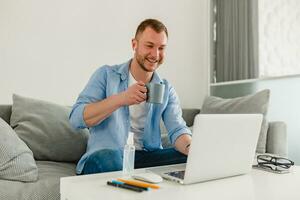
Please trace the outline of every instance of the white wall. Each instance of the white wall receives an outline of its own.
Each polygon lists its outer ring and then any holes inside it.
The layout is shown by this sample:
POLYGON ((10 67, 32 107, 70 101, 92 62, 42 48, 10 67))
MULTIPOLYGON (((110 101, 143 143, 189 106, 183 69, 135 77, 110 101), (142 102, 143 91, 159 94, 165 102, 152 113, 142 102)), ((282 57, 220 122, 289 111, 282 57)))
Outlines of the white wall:
POLYGON ((300 33, 300 5, 299 0, 262 0, 258 2, 259 8, 259 59, 260 77, 269 77, 300 74, 300 41, 299 37, 300 33))
POLYGON ((106 64, 116 64, 126 62, 132 55, 131 40, 139 23, 146 18, 157 18, 165 23, 169 30, 169 45, 167 51, 167 59, 164 65, 159 69, 159 73, 173 84, 179 95, 183 107, 201 107, 204 96, 208 94, 209 42, 209 0, 154 0, 150 1, 144 0, 132 0, 128 1, 116 0, 53 0, 49 1, 31 0, 22 1, 12 0, 0 0, 0 104, 12 102, 11 97, 13 93, 46 100, 67 105, 73 104, 77 96, 97 67, 106 64))

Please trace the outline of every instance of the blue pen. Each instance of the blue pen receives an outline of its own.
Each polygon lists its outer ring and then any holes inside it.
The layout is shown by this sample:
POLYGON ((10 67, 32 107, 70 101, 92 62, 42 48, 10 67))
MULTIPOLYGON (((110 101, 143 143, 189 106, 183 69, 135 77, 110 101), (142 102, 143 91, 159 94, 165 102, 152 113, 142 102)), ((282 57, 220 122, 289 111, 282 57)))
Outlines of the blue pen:
POLYGON ((137 186, 128 184, 120 181, 114 180, 112 180, 112 183, 117 184, 121 184, 130 186, 140 189, 147 191, 151 189, 147 187, 145 187, 137 186))
POLYGON ((119 184, 108 181, 107 180, 107 185, 111 185, 112 186, 126 189, 131 190, 137 192, 143 192, 144 190, 140 188, 133 187, 129 185, 119 184))

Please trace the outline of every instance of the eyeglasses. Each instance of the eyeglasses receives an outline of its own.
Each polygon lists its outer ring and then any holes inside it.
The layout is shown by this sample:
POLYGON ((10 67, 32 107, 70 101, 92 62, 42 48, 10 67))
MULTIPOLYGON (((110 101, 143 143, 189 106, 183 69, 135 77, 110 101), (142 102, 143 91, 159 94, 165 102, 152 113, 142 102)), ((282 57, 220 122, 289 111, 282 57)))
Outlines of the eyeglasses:
POLYGON ((275 171, 283 171, 287 170, 292 166, 294 165, 294 162, 286 158, 278 157, 267 155, 258 155, 257 158, 257 162, 259 167, 266 168, 275 171))

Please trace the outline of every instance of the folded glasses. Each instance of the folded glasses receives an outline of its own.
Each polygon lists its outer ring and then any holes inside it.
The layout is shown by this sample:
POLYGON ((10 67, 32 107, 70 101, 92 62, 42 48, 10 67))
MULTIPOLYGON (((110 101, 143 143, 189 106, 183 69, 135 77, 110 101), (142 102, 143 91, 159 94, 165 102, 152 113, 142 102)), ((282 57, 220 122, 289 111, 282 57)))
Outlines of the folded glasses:
POLYGON ((286 158, 272 156, 270 155, 258 155, 257 158, 258 167, 260 167, 268 169, 275 171, 282 171, 287 170, 292 166, 294 165, 294 162, 286 158))

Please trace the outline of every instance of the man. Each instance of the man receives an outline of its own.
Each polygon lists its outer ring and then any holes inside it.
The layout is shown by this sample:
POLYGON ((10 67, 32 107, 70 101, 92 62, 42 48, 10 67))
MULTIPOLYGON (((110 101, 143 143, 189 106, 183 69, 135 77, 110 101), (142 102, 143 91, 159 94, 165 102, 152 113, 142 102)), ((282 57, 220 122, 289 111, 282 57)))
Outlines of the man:
POLYGON ((154 19, 146 19, 138 27, 135 36, 132 40, 132 47, 134 51, 134 55, 132 59, 122 65, 106 66, 100 67, 92 76, 84 89, 80 94, 74 106, 70 115, 70 121, 73 127, 78 128, 89 128, 90 134, 87 146, 86 152, 79 161, 77 167, 77 174, 87 174, 121 170, 122 168, 122 153, 129 131, 134 132, 134 142, 136 147, 135 160, 135 168, 181 163, 186 162, 186 155, 188 155, 191 138, 191 133, 181 115, 182 114, 178 97, 173 87, 165 80, 160 79, 155 70, 163 63, 164 59, 168 36, 167 28, 159 21, 154 19), (145 102, 147 89, 144 84, 149 83, 158 83, 162 82, 165 86, 164 99, 163 103, 158 105, 145 102), (163 149, 161 144, 160 121, 162 118, 168 131, 168 135, 175 148, 163 149))

